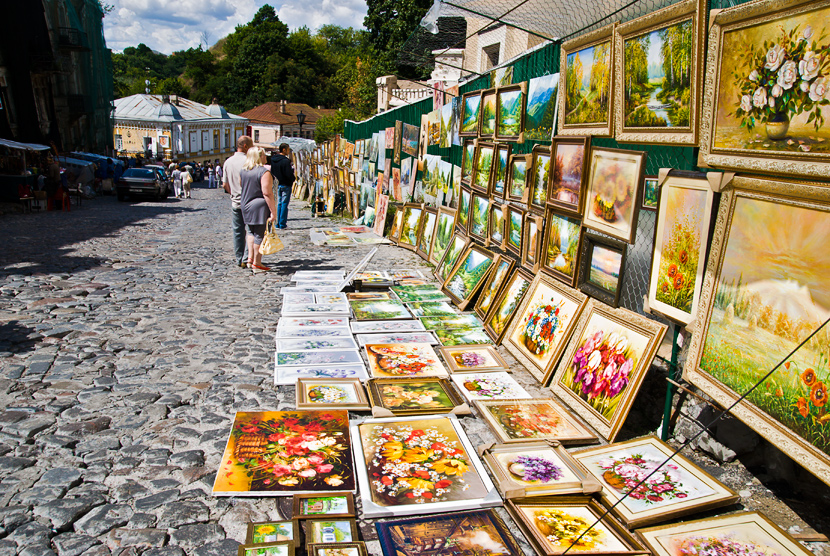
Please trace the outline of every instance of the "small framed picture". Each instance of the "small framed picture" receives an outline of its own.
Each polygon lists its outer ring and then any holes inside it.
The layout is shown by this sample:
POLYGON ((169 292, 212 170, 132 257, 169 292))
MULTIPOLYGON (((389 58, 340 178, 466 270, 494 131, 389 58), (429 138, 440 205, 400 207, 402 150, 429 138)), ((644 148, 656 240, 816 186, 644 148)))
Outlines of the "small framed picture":
POLYGON ((457 414, 469 414, 470 410, 461 397, 457 394, 448 380, 443 378, 380 378, 369 381, 368 386, 372 405, 373 416, 378 417, 386 417, 394 415, 428 415, 452 413, 457 414))
POLYGON ((578 288, 585 293, 615 308, 619 306, 619 299, 620 295, 627 249, 626 243, 599 235, 586 230, 583 236, 581 247, 579 273, 577 281, 578 288))
POLYGON ((307 545, 307 556, 369 556, 364 542, 359 542, 337 543, 316 543, 307 545))
POLYGON ((304 522, 307 544, 323 543, 327 544, 332 543, 341 543, 354 542, 358 540, 358 531, 355 519, 308 519, 304 522))
POLYGON ((355 378, 331 379, 297 378, 296 405, 297 409, 327 409, 370 410, 370 405, 360 380, 355 378))
POLYGON ((278 543, 291 542, 298 543, 300 538, 299 526, 297 522, 293 520, 287 520, 283 521, 269 521, 249 523, 246 538, 245 544, 254 545, 277 542, 278 543))
POLYGON ((351 518, 356 516, 353 494, 349 492, 334 492, 324 494, 320 493, 314 494, 295 494, 293 498, 293 520, 328 518, 351 518))
POLYGON ((529 154, 513 154, 510 158, 506 180, 507 178, 505 197, 508 201, 514 201, 522 203, 527 203, 527 172, 533 156, 529 154))
POLYGON ((273 543, 255 544, 247 544, 238 546, 238 556, 295 556, 294 543, 276 542, 273 543))
POLYGON ((521 257, 522 267, 533 273, 539 272, 540 264, 540 254, 543 242, 543 228, 544 220, 541 216, 528 212, 525 216, 525 220, 523 228, 522 247, 522 255, 521 257))
POLYGON ((481 400, 474 402, 477 411, 501 443, 522 443, 540 441, 556 440, 564 444, 580 444, 595 443, 598 437, 576 418, 559 402, 553 398, 536 398, 532 399, 503 399, 481 400))
POLYGON ((460 345, 448 347, 440 347, 436 349, 443 358, 451 373, 498 371, 509 371, 509 366, 493 346, 483 345, 460 345))
POLYGON ((495 153, 495 145, 491 143, 478 142, 476 147, 471 184, 473 189, 487 195, 490 193, 490 189, 493 170, 493 164, 495 153))
POLYGON ((655 176, 645 176, 642 201, 642 209, 648 210, 657 211, 659 203, 659 196, 660 188, 658 184, 658 178, 655 176))
POLYGON ((503 371, 485 372, 454 374, 451 378, 458 389, 470 403, 477 400, 512 399, 529 399, 533 397, 509 374, 503 371))

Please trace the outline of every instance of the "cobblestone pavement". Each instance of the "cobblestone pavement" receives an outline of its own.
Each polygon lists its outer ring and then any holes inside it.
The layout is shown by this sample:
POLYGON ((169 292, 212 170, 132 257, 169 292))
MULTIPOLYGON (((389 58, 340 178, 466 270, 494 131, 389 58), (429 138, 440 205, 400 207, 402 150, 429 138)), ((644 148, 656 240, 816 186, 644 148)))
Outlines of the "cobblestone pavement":
MULTIPOLYGON (((0 536, 0 555, 232 555, 245 536, 247 522, 290 516, 290 498, 215 498, 209 493, 235 410, 294 409, 293 387, 274 388, 272 381, 273 338, 279 310, 279 289, 294 270, 350 268, 369 250, 364 247, 329 249, 310 245, 307 228, 329 224, 329 220, 314 220, 297 202, 292 205, 285 251, 265 259, 277 272, 254 276, 232 264, 229 202, 222 190, 194 189, 194 199, 161 202, 119 203, 110 197, 90 201, 71 212, 3 216, 0 225, 4 245, 0 255, 0 536)), ((720 466, 699 456, 696 460, 742 494, 745 506, 770 512, 778 523, 794 532, 820 530, 817 505, 809 500, 784 501, 738 463, 720 466)), ((424 266, 414 254, 386 245, 375 258, 377 268, 424 266)), ((494 439, 480 420, 469 417, 462 421, 474 445, 490 444, 494 439)), ((372 524, 360 523, 372 554, 380 554, 372 524)), ((519 371, 516 378, 535 395, 546 394, 527 373, 519 371)), ((827 489, 815 495, 827 505, 827 489)), ((823 543, 810 548, 828 554, 823 543)))

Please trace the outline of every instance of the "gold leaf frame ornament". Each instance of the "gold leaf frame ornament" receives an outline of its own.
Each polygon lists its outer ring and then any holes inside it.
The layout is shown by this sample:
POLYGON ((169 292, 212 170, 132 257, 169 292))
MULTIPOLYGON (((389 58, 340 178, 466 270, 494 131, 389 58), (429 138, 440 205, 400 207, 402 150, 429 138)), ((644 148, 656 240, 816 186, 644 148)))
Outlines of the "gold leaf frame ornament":
MULTIPOLYGON (((817 137, 824 141, 816 142, 807 136, 801 138, 788 135, 786 129, 781 139, 764 139, 765 127, 763 121, 756 126, 758 139, 765 148, 780 141, 791 147, 790 152, 722 146, 716 146, 719 113, 738 108, 742 100, 741 96, 736 96, 733 107, 720 106, 720 94, 723 78, 731 80, 732 76, 721 76, 724 66, 724 39, 730 34, 773 23, 787 33, 783 24, 817 10, 825 12, 812 19, 826 22, 830 11, 830 0, 758 0, 721 11, 711 18, 706 65, 705 89, 703 100, 698 162, 699 166, 813 179, 818 178, 826 179, 830 172, 830 152, 820 153, 811 151, 816 144, 827 144, 828 137, 817 137)), ((809 32, 814 40, 824 31, 830 31, 830 24, 814 30, 808 23, 809 32)), ((812 136, 819 135, 812 127, 812 122, 807 122, 812 136)), ((755 107, 753 94, 747 107, 755 107)), ((827 101, 829 93, 825 92, 821 102, 827 101)), ((776 41, 780 35, 766 37, 776 41)), ((806 28, 800 27, 798 33, 803 33, 806 28)), ((825 104, 822 112, 828 113, 825 104)), ((791 60, 797 64, 801 60, 791 60)))
POLYGON ((559 120, 557 130, 560 135, 584 135, 606 137, 613 137, 614 127, 614 93, 613 89, 615 85, 614 74, 614 29, 617 24, 613 23, 561 44, 560 65, 559 120), (608 43, 609 53, 608 84, 609 89, 607 118, 604 122, 588 123, 566 124, 567 78, 567 59, 569 54, 599 45, 608 43))
POLYGON ((700 106, 701 75, 703 68, 704 22, 707 4, 705 0, 685 0, 618 26, 615 30, 614 36, 615 46, 614 50, 615 60, 614 76, 615 84, 614 120, 616 133, 615 137, 618 142, 696 146, 700 106), (689 20, 693 23, 691 51, 690 78, 689 125, 680 127, 625 126, 625 41, 671 27, 689 20))
MULTIPOLYGON (((721 302, 721 286, 728 287, 723 276, 725 266, 741 263, 727 260, 727 254, 734 230, 741 232, 744 226, 733 227, 736 215, 745 214, 747 209, 737 210, 739 204, 748 207, 768 207, 804 211, 802 215, 792 214, 793 220, 780 223, 776 239, 803 250, 814 245, 813 238, 823 244, 827 235, 818 228, 816 222, 805 225, 806 217, 813 213, 823 216, 822 226, 826 228, 830 219, 830 190, 823 184, 737 176, 722 194, 703 284, 696 321, 682 377, 711 397, 721 406, 728 407, 737 401, 744 392, 738 392, 717 378, 702 364, 710 335, 718 332, 714 325, 723 326, 729 324, 728 338, 738 341, 747 333, 769 340, 743 346, 736 353, 746 353, 751 357, 760 377, 780 362, 779 348, 772 349, 772 340, 785 349, 784 356, 817 326, 804 327, 804 333, 796 342, 767 330, 768 326, 754 315, 755 309, 745 315, 731 316, 728 305, 724 311, 715 306, 721 302), (780 237, 790 233, 801 233, 804 239, 780 237)), ((730 412, 822 481, 830 485, 830 456, 792 428, 753 402, 751 396, 732 408, 730 412)), ((810 386, 810 376, 801 374, 814 366, 811 359, 798 364, 799 350, 779 367, 766 384, 778 384, 785 399, 794 389, 802 392, 792 397, 794 426, 802 416, 805 422, 818 426, 824 407, 816 408, 812 405, 811 388, 825 383, 813 373, 810 386)), ((822 260, 811 264, 797 264, 782 272, 798 286, 799 275, 820 267, 822 260)), ((816 288, 823 286, 822 296, 826 295, 826 279, 814 285, 810 298, 815 299, 816 288)), ((819 349, 826 349, 826 326, 817 340, 819 349)), ((763 386, 755 391, 760 395, 775 399, 774 390, 766 390, 763 386)), ((753 259, 746 259, 744 266, 762 269, 767 268, 753 259)), ((768 307, 759 292, 755 307, 768 307)), ((712 360, 724 365, 723 357, 712 360)), ((749 285, 749 278, 743 278, 742 282, 749 285)), ((813 350, 809 344, 801 349, 813 350)), ((783 300, 793 297, 782 294, 783 300)), ((760 226, 768 226, 765 220, 760 226)))

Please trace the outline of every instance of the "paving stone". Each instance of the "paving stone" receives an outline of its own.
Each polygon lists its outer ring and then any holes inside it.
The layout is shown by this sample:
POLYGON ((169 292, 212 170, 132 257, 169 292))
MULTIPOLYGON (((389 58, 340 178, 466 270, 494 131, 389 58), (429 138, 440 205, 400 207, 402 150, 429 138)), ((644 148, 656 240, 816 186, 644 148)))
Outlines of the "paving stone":
POLYGON ((144 552, 142 556, 184 556, 185 552, 181 548, 177 547, 170 546, 168 547, 158 548, 149 550, 144 552))
POLYGON ((110 424, 111 420, 109 417, 100 417, 75 423, 68 423, 60 426, 57 430, 57 434, 79 437, 99 432, 108 428, 110 424))
POLYGON ((162 529, 171 528, 178 528, 187 525, 205 522, 209 519, 209 511, 206 505, 200 501, 196 500, 186 500, 168 504, 163 508, 159 522, 158 527, 162 529))
POLYGON ((13 541, 4 539, 0 541, 0 556, 17 556, 17 544, 13 541))
POLYGON ((53 486, 36 486, 16 494, 12 499, 13 503, 29 506, 41 503, 45 500, 54 500, 63 497, 67 490, 65 487, 53 486))
POLYGON ((90 536, 76 533, 64 533, 55 536, 52 540, 56 549, 58 556, 79 556, 87 550, 95 545, 100 544, 98 540, 90 536))
POLYGON ((178 500, 179 496, 179 489, 171 489, 140 499, 136 500, 134 505, 136 510, 143 511, 151 510, 178 500))
POLYGON ((151 449, 144 452, 141 456, 147 465, 166 465, 171 452, 166 449, 151 449))
POLYGON ((19 556, 55 556, 55 552, 52 550, 51 545, 47 542, 40 542, 29 546, 25 548, 19 552, 19 556))
POLYGON ((31 438, 36 434, 52 426, 56 421, 55 416, 50 414, 38 414, 18 422, 12 423, 3 427, 3 431, 8 433, 13 434, 27 438, 31 438))
POLYGON ((90 438, 88 438, 78 443, 75 448, 76 454, 83 454, 103 450, 118 450, 121 446, 120 442, 117 437, 109 436, 101 436, 97 435, 90 438))
POLYGON ((238 551, 240 543, 234 540, 226 539, 226 540, 215 542, 205 544, 192 552, 193 556, 226 556, 238 551))
POLYGON ((133 500, 149 492, 149 489, 143 485, 133 480, 128 480, 124 483, 119 485, 112 490, 113 498, 117 501, 133 500))
POLYGON ((189 451, 181 452, 173 454, 169 459, 169 463, 172 465, 177 465, 183 467, 189 467, 200 466, 205 463, 205 458, 202 450, 191 450, 189 451))
POLYGON ((141 549, 145 549, 164 546, 167 538, 167 532, 163 530, 150 528, 142 529, 135 529, 122 528, 113 530, 108 537, 117 546, 123 547, 132 546, 141 549))
POLYGON ((10 540, 16 542, 18 546, 23 547, 29 546, 35 544, 44 544, 48 545, 49 539, 51 535, 51 530, 44 525, 35 521, 29 521, 14 529, 7 537, 10 540))
POLYGON ((111 552, 108 547, 102 544, 91 547, 80 555, 83 556, 111 556, 111 552))
POLYGON ((170 538, 170 543, 181 546, 188 552, 205 544, 220 541, 225 538, 225 533, 221 526, 215 523, 209 523, 184 526, 171 533, 170 538))
POLYGON ((75 531, 93 536, 98 536, 118 527, 125 525, 129 520, 133 513, 129 505, 123 504, 116 505, 112 504, 105 504, 94 509, 88 513, 74 524, 75 531))
POLYGON ((79 469, 64 467, 55 467, 46 471, 40 478, 35 486, 59 486, 68 489, 72 488, 81 483, 82 473, 79 469))
POLYGON ((6 475, 14 472, 34 465, 35 461, 34 459, 18 457, 9 457, 5 456, 0 458, 0 474, 6 475))
POLYGON ((152 528, 157 523, 157 518, 155 515, 148 513, 134 513, 126 525, 127 528, 140 529, 152 528))
POLYGON ((35 515, 48 519, 56 530, 64 530, 67 528, 92 508, 103 503, 103 498, 99 497, 85 496, 81 496, 76 498, 66 498, 47 502, 41 505, 36 506, 33 511, 35 515))
POLYGON ((41 444, 62 448, 73 448, 78 443, 78 439, 67 436, 59 435, 41 435, 36 439, 36 443, 41 444))

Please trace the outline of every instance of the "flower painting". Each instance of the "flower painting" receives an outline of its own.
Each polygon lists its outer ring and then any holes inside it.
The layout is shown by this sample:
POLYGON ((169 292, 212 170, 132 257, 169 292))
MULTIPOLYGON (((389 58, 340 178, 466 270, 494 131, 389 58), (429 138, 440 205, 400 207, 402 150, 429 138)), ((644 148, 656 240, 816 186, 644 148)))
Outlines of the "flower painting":
POLYGON ((453 373, 464 372, 503 370, 507 370, 507 364, 493 347, 489 346, 479 346, 470 345, 466 346, 450 347, 438 348, 453 373))
POLYGON ((361 364, 362 360, 358 351, 354 350, 313 350, 309 351, 276 352, 276 366, 318 365, 328 365, 361 364))
POLYGON ((579 139, 555 138, 552 147, 552 156, 554 165, 548 202, 567 210, 580 213, 583 191, 583 185, 585 181, 586 152, 588 148, 588 140, 579 139))
POLYGON ((626 242, 633 243, 636 230, 636 222, 639 206, 638 194, 645 162, 645 152, 629 151, 615 149, 593 148, 591 152, 590 169, 590 178, 584 211, 584 225, 626 242))
POLYGON ((345 404, 356 403, 358 399, 353 388, 348 385, 338 384, 319 384, 308 387, 306 394, 309 402, 316 404, 345 404))
POLYGON ((373 377, 429 377, 433 376, 446 377, 448 374, 431 345, 427 344, 367 344, 365 348, 368 356, 370 371, 373 377))
POLYGON ((277 346, 278 351, 294 351, 340 349, 355 349, 356 347, 352 338, 344 337, 324 337, 317 339, 305 339, 301 338, 295 339, 277 339, 277 346))
POLYGON ((500 441, 506 443, 549 440, 558 440, 564 444, 577 441, 584 443, 596 440, 595 436, 570 416, 567 410, 552 399, 519 399, 515 400, 476 401, 476 403, 487 423, 500 441))
POLYGON ((362 361, 358 364, 315 366, 311 365, 301 366, 277 366, 275 374, 275 385, 295 385, 298 378, 311 378, 356 379, 365 380, 369 379, 362 361))
POLYGON ((392 378, 390 379, 376 379, 370 384, 370 388, 373 404, 393 412, 397 415, 414 414, 430 414, 447 413, 453 410, 460 402, 449 383, 444 379, 402 379, 392 378))
POLYGON ((526 449, 496 453, 493 458, 513 483, 527 487, 539 487, 543 486, 550 487, 560 483, 571 483, 579 480, 567 464, 562 462, 560 457, 552 448, 542 448, 526 449))
POLYGON ((544 268, 548 269, 553 275, 569 285, 573 286, 576 275, 581 226, 580 219, 566 216, 549 210, 546 217, 547 227, 546 248, 543 263, 544 268))
POLYGON ((612 61, 612 43, 610 39, 580 49, 573 52, 567 52, 564 100, 564 126, 592 124, 603 124, 609 121, 610 109, 612 61))
POLYGON ((541 504, 525 502, 516 503, 522 521, 531 525, 534 537, 538 539, 545 550, 545 554, 557 554, 567 550, 574 553, 625 553, 628 548, 603 521, 596 523, 601 514, 593 512, 588 506, 541 504))
POLYGON ((469 401, 478 400, 507 399, 527 399, 532 397, 507 372, 499 371, 497 372, 454 374, 451 378, 461 392, 469 401))
POLYGON ((556 73, 530 79, 528 83, 527 104, 524 119, 524 140, 547 141, 551 139, 556 122, 556 116, 559 80, 560 74, 556 73))
POLYGON ((478 124, 481 99, 480 93, 465 94, 462 101, 461 125, 460 130, 460 135, 476 135, 478 132, 478 124))
POLYGON ((213 487, 213 495, 275 495, 300 492, 315 492, 355 490, 347 411, 330 410, 326 411, 238 412, 235 417, 228 442, 213 487))
POLYGON ((480 463, 474 453, 461 439, 462 432, 456 428, 456 420, 446 417, 384 419, 369 420, 354 427, 362 445, 362 453, 365 463, 365 475, 361 475, 361 494, 365 516, 390 515, 392 507, 400 511, 393 513, 420 513, 429 512, 428 506, 435 506, 437 512, 446 506, 463 509, 464 504, 446 504, 454 502, 467 502, 473 507, 481 504, 493 486, 479 474, 480 463))
POLYGON ((463 310, 465 306, 477 291, 489 274, 494 261, 493 254, 483 249, 474 246, 467 250, 448 276, 444 284, 444 290, 459 306, 463 310))

